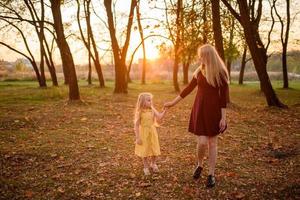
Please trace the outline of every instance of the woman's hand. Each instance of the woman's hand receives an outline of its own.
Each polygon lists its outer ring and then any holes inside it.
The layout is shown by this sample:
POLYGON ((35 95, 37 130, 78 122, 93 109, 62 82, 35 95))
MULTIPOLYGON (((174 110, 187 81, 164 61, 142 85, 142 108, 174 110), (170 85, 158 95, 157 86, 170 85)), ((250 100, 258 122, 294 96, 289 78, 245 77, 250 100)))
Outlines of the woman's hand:
POLYGON ((219 123, 219 127, 220 129, 219 130, 221 133, 224 132, 225 128, 226 130, 226 120, 223 118, 222 118, 219 123))
POLYGON ((164 108, 169 108, 174 106, 174 103, 172 102, 167 102, 164 104, 164 108))
POLYGON ((178 102, 182 100, 182 97, 178 95, 173 101, 168 102, 167 101, 164 105, 165 108, 169 108, 175 106, 178 102))
POLYGON ((141 145, 142 145, 142 141, 140 137, 139 137, 137 138, 136 139, 136 144, 141 145))

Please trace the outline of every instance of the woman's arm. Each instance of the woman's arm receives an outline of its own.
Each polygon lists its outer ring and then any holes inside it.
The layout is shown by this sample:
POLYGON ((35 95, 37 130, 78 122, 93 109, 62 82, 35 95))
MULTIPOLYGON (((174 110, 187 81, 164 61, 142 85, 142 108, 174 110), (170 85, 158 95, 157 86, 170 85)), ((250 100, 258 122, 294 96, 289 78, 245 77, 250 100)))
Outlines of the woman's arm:
POLYGON ((189 94, 190 94, 197 85, 197 80, 194 76, 193 78, 190 82, 188 86, 183 90, 182 91, 178 96, 171 101, 164 104, 164 107, 170 107, 174 106, 189 94))
POLYGON ((221 108, 225 108, 227 107, 227 103, 229 103, 229 87, 227 81, 224 80, 223 79, 222 84, 220 87, 220 98, 221 108))
POLYGON ((183 99, 179 94, 178 96, 171 101, 170 102, 166 102, 164 105, 164 107, 168 107, 167 108, 175 106, 175 105, 183 99))
POLYGON ((219 124, 220 132, 223 132, 225 130, 226 126, 226 110, 227 104, 229 101, 229 87, 227 81, 224 80, 222 83, 222 86, 220 88, 220 93, 221 109, 221 119, 219 124))

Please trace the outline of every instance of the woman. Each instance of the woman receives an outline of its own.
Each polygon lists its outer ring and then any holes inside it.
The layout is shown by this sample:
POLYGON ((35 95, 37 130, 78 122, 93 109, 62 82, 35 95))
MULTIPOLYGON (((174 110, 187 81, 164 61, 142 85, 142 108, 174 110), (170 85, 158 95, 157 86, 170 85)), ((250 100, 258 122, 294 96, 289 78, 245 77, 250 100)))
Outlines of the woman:
POLYGON ((193 78, 187 87, 172 101, 164 104, 165 107, 171 107, 175 105, 185 97, 192 92, 197 85, 198 89, 190 117, 189 128, 189 132, 194 133, 197 137, 197 152, 198 164, 193 174, 194 179, 198 179, 200 177, 203 166, 203 160, 206 148, 208 143, 209 159, 209 175, 207 179, 207 187, 214 187, 216 182, 214 174, 217 155, 217 135, 224 132, 227 127, 226 120, 226 106, 229 100, 228 77, 228 72, 222 60, 213 46, 207 44, 198 48, 198 54, 201 65, 194 71, 193 78))

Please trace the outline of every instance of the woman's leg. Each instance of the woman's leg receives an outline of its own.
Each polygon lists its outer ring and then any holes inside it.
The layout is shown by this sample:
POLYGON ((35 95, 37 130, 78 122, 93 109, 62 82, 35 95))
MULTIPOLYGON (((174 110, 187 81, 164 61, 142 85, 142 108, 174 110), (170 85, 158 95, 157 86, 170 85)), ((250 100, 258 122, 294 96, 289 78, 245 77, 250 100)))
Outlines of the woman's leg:
POLYGON ((198 136, 197 145, 197 152, 198 166, 203 167, 203 160, 205 155, 205 151, 207 147, 208 141, 208 137, 206 136, 198 136))
POLYGON ((215 176, 214 175, 216 162, 217 156, 217 136, 213 136, 215 137, 209 137, 208 140, 209 157, 209 175, 215 176))

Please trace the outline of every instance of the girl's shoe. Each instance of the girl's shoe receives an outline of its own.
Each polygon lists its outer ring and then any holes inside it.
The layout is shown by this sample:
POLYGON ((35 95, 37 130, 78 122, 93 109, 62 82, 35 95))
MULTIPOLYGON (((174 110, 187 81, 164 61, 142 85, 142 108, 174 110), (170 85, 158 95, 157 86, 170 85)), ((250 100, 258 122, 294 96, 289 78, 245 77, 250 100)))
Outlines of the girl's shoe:
POLYGON ((144 168, 143 170, 145 175, 147 176, 151 175, 150 174, 149 168, 144 168))
POLYGON ((200 178, 201 174, 203 168, 199 166, 198 165, 194 172, 193 177, 195 180, 200 178))
POLYGON ((157 164, 152 164, 151 167, 153 170, 153 172, 157 172, 155 173, 159 172, 159 170, 157 164))
POLYGON ((209 175, 207 179, 207 186, 206 184, 207 188, 211 188, 215 186, 216 180, 215 182, 215 177, 213 175, 209 175))

